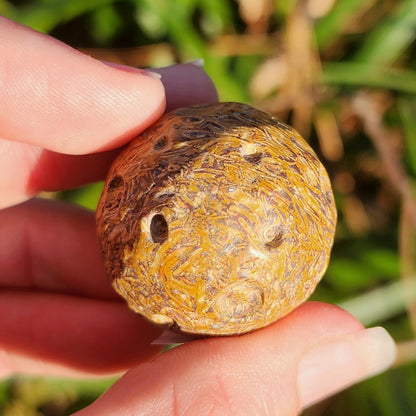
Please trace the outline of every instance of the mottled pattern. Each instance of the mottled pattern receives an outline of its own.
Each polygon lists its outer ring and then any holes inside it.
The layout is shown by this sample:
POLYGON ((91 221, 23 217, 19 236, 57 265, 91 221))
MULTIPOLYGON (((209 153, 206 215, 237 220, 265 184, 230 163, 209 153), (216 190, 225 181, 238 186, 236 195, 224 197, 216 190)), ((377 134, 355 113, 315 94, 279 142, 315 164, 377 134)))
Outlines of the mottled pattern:
POLYGON ((327 173, 308 144, 291 128, 270 115, 242 104, 221 103, 180 109, 168 114, 134 141, 115 162, 109 174, 97 211, 97 226, 106 268, 118 293, 125 298, 132 309, 157 324, 165 325, 185 333, 204 335, 228 335, 248 332, 266 325, 287 314, 310 295, 326 269, 333 241, 336 217, 333 195, 327 173))

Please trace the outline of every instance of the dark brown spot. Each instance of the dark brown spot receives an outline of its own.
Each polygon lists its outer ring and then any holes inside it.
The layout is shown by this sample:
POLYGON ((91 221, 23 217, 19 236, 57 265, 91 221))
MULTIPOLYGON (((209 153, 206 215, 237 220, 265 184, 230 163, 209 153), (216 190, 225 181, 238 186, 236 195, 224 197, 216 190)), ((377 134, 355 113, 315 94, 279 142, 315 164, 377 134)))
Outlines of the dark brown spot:
POLYGON ((168 237, 168 225, 166 221, 166 220, 162 214, 157 214, 152 217, 150 224, 150 234, 153 242, 156 243, 162 243, 166 241, 168 237))
POLYGON ((254 165, 256 165, 260 162, 263 157, 263 153, 261 152, 257 152, 249 155, 244 155, 243 158, 248 162, 254 165))
POLYGON ((109 182, 108 186, 108 190, 112 190, 118 188, 123 185, 124 181, 122 177, 118 175, 117 175, 112 178, 113 179, 109 182))
POLYGON ((258 152, 250 154, 244 155, 243 154, 243 158, 248 162, 252 164, 258 164, 261 160, 263 157, 263 153, 261 152, 258 152))
POLYGON ((279 231, 271 240, 265 243, 265 245, 266 249, 271 250, 275 249, 279 247, 283 241, 283 232, 281 231, 279 231))
POLYGON ((157 140, 153 147, 153 148, 155 151, 159 151, 166 147, 167 143, 168 142, 166 137, 162 137, 158 140, 157 140))

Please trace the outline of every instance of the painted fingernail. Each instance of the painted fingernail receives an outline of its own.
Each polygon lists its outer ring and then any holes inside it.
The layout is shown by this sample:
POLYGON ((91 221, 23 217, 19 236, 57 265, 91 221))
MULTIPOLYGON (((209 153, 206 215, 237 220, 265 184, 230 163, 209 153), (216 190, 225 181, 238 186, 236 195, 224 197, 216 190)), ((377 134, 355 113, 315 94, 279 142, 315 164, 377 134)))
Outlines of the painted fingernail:
POLYGON ((126 72, 137 73, 153 78, 160 79, 162 78, 162 75, 157 72, 145 69, 137 68, 129 66, 111 62, 105 61, 100 61, 107 65, 112 67, 126 72))
POLYGON ((204 66, 204 59, 202 58, 198 58, 200 59, 191 60, 193 61, 186 62, 186 64, 190 64, 198 67, 201 68, 204 66))
POLYGON ((350 334, 331 342, 312 349, 302 359, 298 368, 298 385, 300 402, 303 409, 319 401, 358 382, 382 372, 391 366, 396 358, 396 347, 394 341, 384 328, 376 327, 350 334))

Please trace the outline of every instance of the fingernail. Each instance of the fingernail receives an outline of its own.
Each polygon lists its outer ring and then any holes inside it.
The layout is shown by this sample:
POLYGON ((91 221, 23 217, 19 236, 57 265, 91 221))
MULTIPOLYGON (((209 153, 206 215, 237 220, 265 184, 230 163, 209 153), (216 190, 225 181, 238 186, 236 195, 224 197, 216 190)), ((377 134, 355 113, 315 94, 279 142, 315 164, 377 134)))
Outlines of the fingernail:
POLYGON ((100 61, 107 65, 112 67, 126 72, 137 73, 147 76, 151 78, 161 79, 162 75, 157 72, 145 69, 137 68, 125 65, 115 63, 106 61, 100 61))
POLYGON ((190 64, 198 67, 201 68, 204 66, 204 59, 202 58, 198 58, 200 59, 191 60, 193 61, 186 62, 186 64, 190 64))
POLYGON ((392 365, 396 358, 396 347, 394 341, 384 328, 375 327, 347 335, 335 341, 322 345, 311 350, 303 357, 298 368, 298 385, 300 401, 302 408, 308 407, 317 402, 360 381, 364 380, 384 371, 392 365))

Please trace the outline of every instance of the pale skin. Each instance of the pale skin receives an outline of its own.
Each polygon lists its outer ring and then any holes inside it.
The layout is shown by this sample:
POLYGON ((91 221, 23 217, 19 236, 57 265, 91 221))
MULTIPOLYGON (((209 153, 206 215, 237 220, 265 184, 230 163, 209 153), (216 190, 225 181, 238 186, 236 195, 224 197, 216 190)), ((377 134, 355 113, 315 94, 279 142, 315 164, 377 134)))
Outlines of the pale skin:
POLYGON ((134 415, 296 415, 305 407, 345 387, 386 369, 394 362, 395 345, 383 328, 365 329, 354 317, 337 307, 317 302, 307 302, 286 317, 262 330, 243 336, 192 341, 164 354, 152 342, 162 332, 128 310, 113 291, 104 272, 96 240, 93 214, 74 206, 52 201, 33 199, 40 191, 67 189, 103 178, 119 147, 128 142, 161 116, 166 109, 203 102, 216 102, 217 96, 213 83, 198 65, 188 64, 161 69, 161 80, 131 68, 118 68, 92 59, 51 38, 0 17, 0 196, 0 375, 5 377, 18 373, 88 376, 124 374, 104 395, 87 408, 77 412, 77 416, 134 415))

